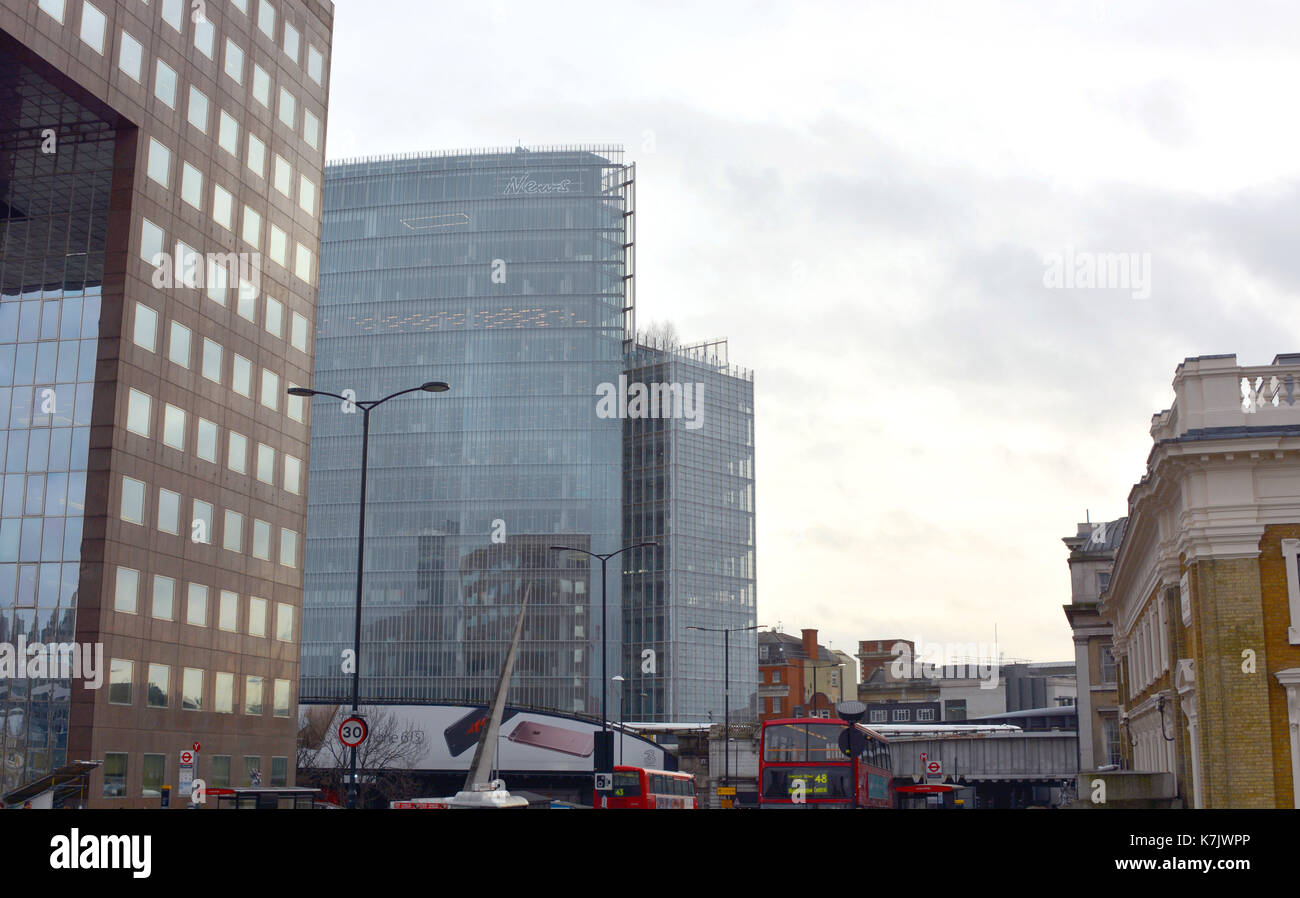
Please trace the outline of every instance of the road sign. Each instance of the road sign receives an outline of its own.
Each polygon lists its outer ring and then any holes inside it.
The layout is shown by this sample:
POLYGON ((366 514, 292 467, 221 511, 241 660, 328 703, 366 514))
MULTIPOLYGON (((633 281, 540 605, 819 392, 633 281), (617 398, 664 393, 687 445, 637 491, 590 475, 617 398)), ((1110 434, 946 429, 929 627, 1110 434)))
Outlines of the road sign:
POLYGON ((613 787, 613 775, 608 773, 595 773, 595 790, 599 792, 604 792, 611 791, 613 787))
POLYGON ((199 742, 195 741, 192 746, 192 750, 196 753, 201 750, 201 746, 199 742))
POLYGON ((736 787, 723 786, 717 788, 717 794, 720 796, 734 796, 736 793, 736 787))
POLYGON ((182 750, 179 754, 180 765, 177 791, 179 796, 188 797, 192 794, 192 786, 197 758, 195 752, 188 750, 182 750))
POLYGON ((942 773, 942 765, 940 761, 930 761, 925 765, 925 770, 928 775, 934 776, 942 773))
POLYGON ((338 729, 338 734, 341 742, 348 747, 355 748, 361 745, 368 736, 368 727, 365 721, 357 716, 350 716, 341 722, 338 729))

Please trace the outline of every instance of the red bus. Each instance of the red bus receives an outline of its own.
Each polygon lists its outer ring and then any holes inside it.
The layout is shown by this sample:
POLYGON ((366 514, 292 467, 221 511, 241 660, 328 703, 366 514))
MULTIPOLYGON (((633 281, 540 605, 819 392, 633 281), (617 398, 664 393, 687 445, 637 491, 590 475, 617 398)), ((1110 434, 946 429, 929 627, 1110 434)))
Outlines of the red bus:
POLYGON ((865 738, 864 747, 857 757, 849 757, 840 749, 840 740, 850 726, 844 721, 819 718, 767 720, 762 727, 759 773, 759 807, 862 808, 894 808, 894 799, 891 746, 883 736, 860 724, 853 725, 865 738))
POLYGON ((698 808, 693 775, 687 773, 640 768, 620 765, 614 768, 613 791, 606 796, 593 792, 593 808, 689 809, 698 808))

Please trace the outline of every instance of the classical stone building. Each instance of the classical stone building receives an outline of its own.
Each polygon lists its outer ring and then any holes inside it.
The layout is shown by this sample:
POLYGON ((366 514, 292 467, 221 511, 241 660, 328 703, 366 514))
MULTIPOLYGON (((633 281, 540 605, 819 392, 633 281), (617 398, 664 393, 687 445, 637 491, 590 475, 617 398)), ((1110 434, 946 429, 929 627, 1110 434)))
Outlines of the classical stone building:
POLYGON ((1070 550, 1071 600, 1063 609, 1074 634, 1080 768, 1084 771, 1116 766, 1120 764, 1117 686, 1112 625, 1099 614, 1100 600, 1108 587, 1116 552, 1124 535, 1127 519, 1121 518, 1115 521, 1078 524, 1076 535, 1062 539, 1070 550))
POLYGON ((1145 799, 1192 807, 1300 807, 1300 534, 1300 354, 1277 356, 1269 366, 1239 366, 1234 354, 1187 358, 1175 372, 1173 405, 1152 418, 1153 445, 1144 476, 1130 491, 1128 522, 1101 605, 1101 616, 1112 624, 1119 670, 1118 699, 1123 765, 1145 779, 1145 799))

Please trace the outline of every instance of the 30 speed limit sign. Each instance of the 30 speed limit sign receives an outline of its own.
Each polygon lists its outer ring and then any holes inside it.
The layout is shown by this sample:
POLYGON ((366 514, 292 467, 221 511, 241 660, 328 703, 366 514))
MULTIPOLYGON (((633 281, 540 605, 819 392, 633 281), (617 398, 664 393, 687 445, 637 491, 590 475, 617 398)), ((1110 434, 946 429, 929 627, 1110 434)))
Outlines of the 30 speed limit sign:
POLYGON ((361 745, 366 739, 368 735, 368 727, 363 718, 352 716, 342 721, 338 729, 340 741, 347 747, 355 748, 361 745))

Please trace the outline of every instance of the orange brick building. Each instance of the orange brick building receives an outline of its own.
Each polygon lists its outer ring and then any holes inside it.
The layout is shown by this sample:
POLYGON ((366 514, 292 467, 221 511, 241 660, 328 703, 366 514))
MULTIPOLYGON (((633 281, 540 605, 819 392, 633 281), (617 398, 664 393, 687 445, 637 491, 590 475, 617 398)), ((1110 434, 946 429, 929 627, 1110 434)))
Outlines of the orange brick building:
POLYGON ((758 638, 759 652, 759 714, 761 721, 805 715, 834 717, 834 706, 844 699, 846 684, 852 698, 856 699, 855 680, 851 657, 817 644, 817 629, 803 629, 799 638, 780 632, 760 633, 758 638))

